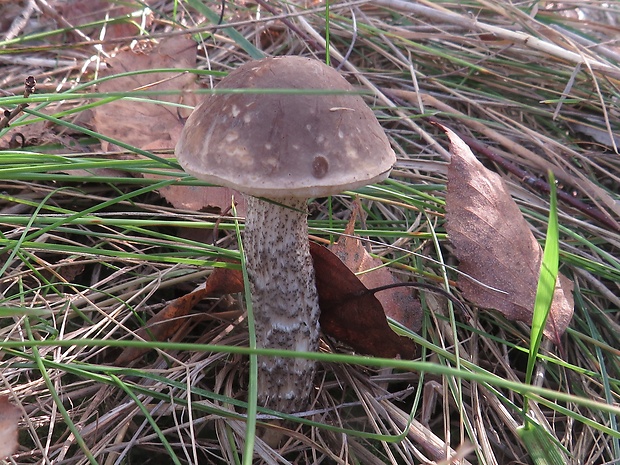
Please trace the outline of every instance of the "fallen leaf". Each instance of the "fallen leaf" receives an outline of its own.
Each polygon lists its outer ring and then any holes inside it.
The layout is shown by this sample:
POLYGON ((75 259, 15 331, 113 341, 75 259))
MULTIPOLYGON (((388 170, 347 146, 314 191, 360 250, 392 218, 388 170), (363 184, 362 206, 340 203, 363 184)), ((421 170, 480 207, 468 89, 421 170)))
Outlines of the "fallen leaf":
MULTIPOLYGON (((175 105, 180 103, 193 106, 198 102, 193 91, 197 88, 193 74, 180 71, 178 73, 170 72, 142 73, 110 79, 98 85, 98 92, 121 92, 145 90, 153 91, 172 92, 151 98, 149 102, 143 101, 139 102, 121 99, 95 107, 93 121, 98 132, 140 148, 156 145, 170 149, 174 148, 183 126, 183 117, 188 116, 189 112, 180 110, 175 105)), ((158 45, 147 51, 123 50, 107 61, 108 68, 102 72, 102 78, 122 73, 160 68, 192 68, 196 66, 196 42, 189 37, 175 36, 161 41, 158 45)), ((101 145, 106 152, 110 149, 110 144, 104 141, 101 145)))
POLYGON ((0 460, 5 459, 6 457, 15 453, 19 445, 17 440, 18 432, 18 422, 21 416, 21 410, 14 405, 10 403, 7 396, 0 396, 0 460))
MULTIPOLYGON (((195 211, 207 212, 217 214, 223 214, 231 210, 232 204, 234 199, 236 212, 240 216, 245 216, 246 212, 246 205, 245 196, 239 192, 229 188, 216 186, 187 186, 169 185, 159 189, 159 194, 175 207, 195 211)), ((158 150, 166 150, 165 141, 159 141, 145 145, 143 149, 151 151, 158 150)), ((142 175, 147 178, 158 179, 167 179, 166 177, 148 173, 142 175)))
MULTIPOLYGON (((467 299, 480 307, 496 309, 509 319, 531 323, 543 251, 531 232, 527 223, 499 175, 488 170, 477 160, 467 145, 451 130, 442 126, 449 138, 452 157, 448 172, 448 186, 446 198, 446 230, 460 262, 459 269, 464 275, 460 276, 457 284, 467 299)), ((573 312, 572 281, 559 274, 550 314, 544 333, 557 345, 570 322, 573 312)))
MULTIPOLYGON (((358 203, 356 203, 349 221, 342 237, 330 249, 359 279, 368 289, 394 284, 399 282, 385 266, 381 260, 373 257, 367 252, 362 243, 354 234, 355 223, 360 207, 358 203)), ((423 314, 420 302, 413 294, 410 288, 392 288, 377 293, 376 297, 381 304, 386 315, 415 332, 420 331, 423 314)))
POLYGON ((73 136, 77 133, 70 130, 61 129, 47 121, 40 121, 11 128, 0 139, 0 150, 11 150, 44 145, 58 145, 58 148, 46 148, 46 154, 61 153, 66 154, 67 151, 77 153, 85 148, 82 146, 78 147, 73 136))
MULTIPOLYGON (((205 287, 205 291, 209 296, 237 293, 244 291, 244 283, 242 273, 240 269, 223 268, 216 268, 206 281, 205 287)), ((238 263, 231 260, 230 263, 238 263)))
MULTIPOLYGON (((196 106, 198 99, 194 91, 198 88, 193 74, 181 71, 177 73, 169 72, 148 72, 107 80, 98 85, 98 92, 125 92, 142 89, 152 91, 173 92, 150 98, 150 102, 121 99, 98 106, 93 109, 93 124, 97 132, 144 150, 157 151, 173 151, 182 130, 185 118, 189 116, 190 110, 178 108, 177 104, 196 106)), ((102 72, 102 78, 126 72, 164 68, 194 68, 196 64, 196 42, 189 37, 175 36, 163 40, 149 51, 123 50, 107 61, 108 68, 102 72)), ((245 210, 243 196, 227 188, 198 186, 183 186, 171 185, 160 190, 160 194, 176 208, 198 211, 225 211, 230 207, 233 194, 237 203, 237 211, 242 215, 245 210)), ((118 147, 102 140, 102 150, 107 151, 120 151, 118 147)), ((145 177, 164 179, 162 175, 144 174, 145 177)), ((137 154, 131 158, 139 158, 137 154)))
POLYGON ((357 277, 339 258, 323 246, 310 242, 310 249, 314 263, 316 284, 321 312, 320 322, 322 331, 336 339, 349 345, 358 352, 380 357, 393 358, 399 356, 404 359, 412 359, 416 352, 416 346, 411 339, 397 334, 391 329, 386 319, 384 310, 380 302, 357 277))
MULTIPOLYGON (((221 268, 215 268, 206 281, 205 286, 172 301, 168 305, 149 320, 147 326, 136 331, 136 336, 140 339, 155 341, 164 341, 171 337, 183 325, 183 320, 198 303, 204 298, 217 295, 229 294, 243 291, 244 287, 242 274, 239 269, 221 268)), ((137 347, 131 347, 124 350, 115 361, 115 365, 125 366, 150 350, 137 347)))

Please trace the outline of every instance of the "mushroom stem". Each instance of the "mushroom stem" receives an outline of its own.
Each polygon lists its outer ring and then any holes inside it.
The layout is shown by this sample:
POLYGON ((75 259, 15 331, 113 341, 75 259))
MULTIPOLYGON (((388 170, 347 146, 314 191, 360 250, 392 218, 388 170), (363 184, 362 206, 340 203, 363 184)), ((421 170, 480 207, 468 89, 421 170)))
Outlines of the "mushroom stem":
MULTIPOLYGON (((273 199, 277 204, 247 196, 247 213, 244 235, 244 246, 251 291, 256 330, 257 347, 305 352, 317 352, 319 335, 319 308, 313 264, 309 249, 307 230, 307 205, 305 199, 289 198, 273 199)), ((290 413, 306 409, 310 401, 315 369, 314 360, 259 356, 258 361, 258 397, 261 405, 279 411, 290 413)))

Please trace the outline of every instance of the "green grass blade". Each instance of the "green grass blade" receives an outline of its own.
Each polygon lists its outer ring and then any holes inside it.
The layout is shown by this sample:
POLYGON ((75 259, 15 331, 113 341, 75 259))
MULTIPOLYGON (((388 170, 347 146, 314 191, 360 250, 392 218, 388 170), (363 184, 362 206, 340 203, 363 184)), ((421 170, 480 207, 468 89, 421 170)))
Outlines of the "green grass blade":
MULTIPOLYGON (((258 367, 257 355, 254 353, 249 355, 250 367, 249 372, 248 395, 247 421, 246 426, 245 448, 243 458, 243 465, 252 465, 256 428, 257 404, 257 398, 258 394, 257 389, 258 367)), ((245 285, 245 299, 246 303, 249 332, 249 343, 250 349, 256 349, 257 346, 254 320, 249 279, 246 266, 242 239, 238 221, 235 220, 237 240, 239 245, 243 278, 245 285)), ((236 215, 236 210, 233 202, 233 215, 236 215)))
MULTIPOLYGON (((535 301, 530 337, 530 343, 525 380, 526 384, 531 384, 533 374, 546 322, 549 316, 558 274, 559 262, 559 237, 555 180, 553 173, 549 170, 550 198, 550 205, 548 226, 535 301)), ((536 465, 562 465, 566 462, 558 447, 558 443, 549 432, 528 417, 528 397, 527 394, 524 398, 524 423, 517 431, 531 458, 536 465)))
POLYGON ((529 422, 529 424, 521 426, 516 430, 519 436, 528 450, 531 459, 535 465, 564 465, 567 463, 565 459, 558 449, 558 445, 546 430, 539 425, 533 422, 529 422))
POLYGON ((549 183, 551 188, 550 197, 550 206, 548 227, 540 273, 536 295, 533 317, 531 328, 530 345, 528 363, 526 371, 526 384, 531 383, 533 372, 545 326, 550 310, 553 298, 555 286, 558 274, 559 262, 559 241, 555 179, 553 173, 549 172, 549 183))
MULTIPOLYGON (((232 27, 225 27, 221 30, 224 32, 254 59, 260 59, 265 57, 264 53, 258 49, 252 44, 241 34, 232 27)), ((197 0, 188 0, 188 4, 197 11, 202 14, 214 24, 217 24, 219 20, 219 15, 215 13, 202 2, 197 0)))
POLYGON ((330 66, 330 58, 331 60, 330 53, 330 4, 329 0, 325 1, 325 59, 327 66, 330 66))
POLYGON ((175 465, 182 465, 169 442, 166 438, 163 432, 144 404, 126 383, 125 383, 119 378, 111 374, 111 378, 115 384, 125 392, 135 403, 142 412, 149 423, 161 441, 164 447, 175 465))

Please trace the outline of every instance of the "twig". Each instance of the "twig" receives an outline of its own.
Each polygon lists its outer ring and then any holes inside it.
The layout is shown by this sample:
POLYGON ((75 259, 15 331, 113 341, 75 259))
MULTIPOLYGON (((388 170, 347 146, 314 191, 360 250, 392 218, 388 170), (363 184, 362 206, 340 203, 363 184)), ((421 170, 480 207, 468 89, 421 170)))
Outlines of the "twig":
POLYGON ((344 56, 344 61, 340 62, 340 64, 335 68, 338 72, 349 59, 354 50, 358 35, 357 21, 354 10, 351 8, 352 28, 352 35, 350 43, 347 51, 344 56))
POLYGON ((8 30, 5 35, 4 40, 10 40, 18 36, 21 31, 25 28, 30 18, 35 10, 35 0, 29 0, 22 10, 20 14, 16 16, 8 30))
MULTIPOLYGON (((507 160, 495 153, 488 147, 475 139, 464 135, 459 135, 463 141, 473 149, 504 168, 519 178, 521 182, 528 185, 539 192, 550 193, 550 187, 548 183, 542 179, 533 175, 512 162, 507 160)), ((562 190, 557 189, 557 197, 564 203, 578 210, 587 216, 601 223, 615 231, 620 233, 620 225, 616 222, 605 212, 593 206, 589 205, 568 193, 562 190)))
MULTIPOLYGON (((502 167, 514 175, 523 183, 540 192, 549 194, 551 190, 549 184, 544 180, 519 167, 516 163, 512 162, 493 152, 490 148, 473 138, 462 134, 457 134, 469 147, 483 155, 493 162, 502 167)), ((620 232, 620 225, 607 215, 607 213, 587 204, 579 199, 562 190, 557 190, 558 199, 581 212, 585 215, 605 225, 615 231, 620 232)), ((440 124, 433 116, 426 119, 433 124, 440 124)))
MULTIPOLYGON (((12 110, 4 110, 2 118, 0 120, 0 129, 8 127, 11 120, 13 119, 27 107, 30 105, 27 103, 20 103, 12 110)), ((28 98, 31 94, 35 92, 36 86, 36 79, 32 76, 28 76, 25 81, 25 89, 23 94, 24 98, 28 98)))
POLYGON ((77 28, 51 7, 46 0, 35 0, 39 8, 44 14, 49 16, 57 22, 61 26, 70 30, 74 33, 79 37, 87 42, 91 42, 93 40, 85 34, 78 28, 77 28))
MULTIPOLYGON (((550 193, 550 187, 548 183, 494 152, 490 148, 473 138, 458 133, 461 139, 473 149, 516 176, 522 182, 541 192, 550 193)), ((561 201, 578 210, 588 217, 597 221, 614 231, 620 232, 620 226, 608 212, 590 205, 564 191, 558 190, 557 196, 561 201)), ((406 101, 414 101, 415 93, 398 89, 381 89, 385 94, 396 101, 400 101, 401 105, 406 101)), ((439 102, 429 95, 422 95, 432 100, 432 106, 452 114, 458 114, 457 110, 439 102)), ((523 147, 519 147, 515 145, 512 149, 523 156, 539 165, 557 171, 557 166, 545 166, 537 159, 527 156, 523 147)), ((489 129, 479 122, 471 121, 471 127, 485 135, 489 135, 489 129)), ((498 140, 504 145, 510 141, 506 138, 495 135, 494 139, 498 140)), ((423 118, 433 124, 438 124, 438 120, 432 117, 423 118)))

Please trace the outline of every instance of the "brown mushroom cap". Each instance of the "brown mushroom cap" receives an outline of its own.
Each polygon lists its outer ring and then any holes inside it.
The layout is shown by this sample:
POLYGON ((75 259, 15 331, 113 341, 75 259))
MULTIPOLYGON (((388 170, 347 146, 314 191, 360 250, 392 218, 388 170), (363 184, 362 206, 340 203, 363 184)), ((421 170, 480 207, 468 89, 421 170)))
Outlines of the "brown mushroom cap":
POLYGON ((229 187, 254 196, 275 197, 313 197, 330 195, 386 179, 396 158, 387 138, 371 110, 359 95, 351 94, 353 87, 335 70, 316 60, 300 57, 284 56, 249 62, 236 69, 220 82, 216 89, 288 89, 345 91, 341 94, 273 92, 215 93, 205 99, 188 118, 176 148, 178 161, 187 172, 202 180, 229 187))

